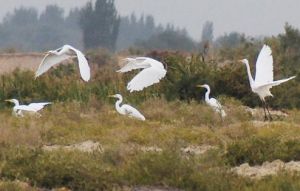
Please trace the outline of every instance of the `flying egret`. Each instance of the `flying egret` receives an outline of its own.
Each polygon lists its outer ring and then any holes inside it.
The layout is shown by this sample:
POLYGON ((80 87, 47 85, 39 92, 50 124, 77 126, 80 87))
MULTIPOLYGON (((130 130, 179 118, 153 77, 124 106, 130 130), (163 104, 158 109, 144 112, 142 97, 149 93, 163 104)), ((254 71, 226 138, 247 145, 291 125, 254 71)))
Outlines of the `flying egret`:
POLYGON ((123 73, 126 72, 136 69, 144 69, 139 73, 128 83, 127 88, 130 92, 143 90, 144 88, 159 82, 163 77, 165 77, 167 71, 165 69, 162 63, 158 61, 151 58, 145 57, 138 57, 134 58, 126 58, 122 61, 124 61, 126 65, 124 66, 119 70, 117 72, 123 73))
POLYGON ((209 98, 210 92, 211 91, 209 85, 205 84, 203 85, 197 85, 197 87, 199 87, 206 88, 207 92, 206 90, 205 97, 205 102, 216 112, 220 114, 222 118, 226 117, 226 114, 222 107, 222 106, 219 101, 214 98, 209 98))
POLYGON ((13 108, 13 115, 20 117, 23 117, 23 111, 25 112, 29 112, 37 114, 41 115, 37 112, 40 110, 44 108, 44 106, 48 105, 49 104, 53 104, 50 102, 35 103, 31 103, 28 105, 20 105, 18 100, 16 99, 7 99, 9 100, 5 100, 5 101, 14 103, 15 104, 13 108))
POLYGON ((265 116, 265 120, 268 120, 266 112, 266 109, 269 115, 269 119, 272 120, 272 118, 268 108, 268 106, 265 100, 265 97, 270 96, 274 97, 273 96, 270 91, 271 88, 280 84, 288 81, 296 77, 297 76, 292 76, 292 77, 280 80, 274 81, 273 78, 273 62, 272 51, 270 47, 264 44, 258 56, 256 63, 256 68, 255 81, 252 77, 248 60, 247 59, 239 60, 246 65, 247 72, 250 85, 252 92, 256 93, 259 97, 263 104, 263 107, 265 116))
POLYGON ((69 45, 64 45, 64 46, 55 50, 52 50, 48 51, 43 59, 36 72, 35 75, 36 78, 44 73, 48 70, 53 66, 69 58, 77 57, 78 61, 79 68, 81 76, 84 81, 89 81, 90 77, 90 68, 87 60, 82 52, 69 45))
POLYGON ((114 95, 110 95, 109 97, 117 98, 118 99, 116 103, 115 102, 115 107, 118 112, 119 113, 123 115, 127 115, 127 116, 131 117, 144 121, 145 119, 145 118, 138 110, 131 106, 127 104, 123 104, 122 107, 120 104, 122 103, 123 99, 121 95, 120 94, 116 94, 114 95))

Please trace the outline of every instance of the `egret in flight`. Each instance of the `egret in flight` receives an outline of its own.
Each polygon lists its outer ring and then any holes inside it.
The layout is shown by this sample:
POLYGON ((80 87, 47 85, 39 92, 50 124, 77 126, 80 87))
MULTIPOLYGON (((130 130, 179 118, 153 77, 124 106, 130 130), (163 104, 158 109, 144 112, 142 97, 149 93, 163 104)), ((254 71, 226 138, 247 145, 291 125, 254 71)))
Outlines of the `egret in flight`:
POLYGON ((163 77, 165 77, 167 71, 165 69, 162 63, 158 61, 151 58, 145 57, 138 57, 134 58, 125 58, 123 61, 125 62, 125 66, 123 66, 120 70, 116 71, 122 73, 137 69, 144 69, 139 73, 128 83, 127 88, 130 92, 136 91, 140 91, 147 87, 159 82, 163 77))
POLYGON ((268 105, 265 100, 265 97, 270 96, 274 97, 273 96, 270 91, 271 88, 280 84, 288 81, 296 77, 297 76, 292 76, 292 77, 280 80, 274 81, 273 78, 273 61, 272 52, 270 47, 264 44, 258 56, 256 63, 256 68, 255 81, 252 77, 248 60, 246 59, 241 60, 241 62, 245 64, 246 66, 248 76, 252 92, 256 93, 259 97, 263 104, 263 107, 266 121, 268 118, 266 113, 266 109, 269 115, 269 120, 273 120, 269 111, 268 105))
POLYGON ((145 118, 138 110, 131 106, 127 104, 123 104, 121 107, 121 104, 123 100, 122 96, 120 94, 117 94, 113 95, 108 96, 110 97, 116 98, 118 99, 116 103, 115 102, 115 107, 118 113, 123 114, 121 115, 126 115, 130 117, 138 119, 144 121, 145 119, 145 118))
POLYGON ((10 102, 11 102, 15 104, 13 108, 13 115, 20 117, 22 117, 24 116, 23 112, 26 112, 38 114, 39 116, 41 115, 37 112, 45 107, 44 106, 48 105, 49 104, 53 104, 50 102, 35 103, 31 103, 28 105, 20 105, 18 100, 16 99, 7 99, 9 100, 4 100, 10 102))
POLYGON ((197 85, 197 87, 199 87, 206 88, 207 92, 206 90, 205 97, 205 102, 216 112, 220 114, 222 118, 226 117, 226 114, 222 107, 222 106, 219 101, 214 98, 210 98, 209 96, 210 94, 210 90, 211 92, 209 85, 205 84, 203 85, 197 85))
POLYGON ((70 58, 77 57, 80 72, 81 76, 84 81, 89 81, 90 77, 90 68, 87 60, 82 52, 69 45, 64 45, 64 46, 55 50, 52 50, 48 51, 43 59, 36 72, 35 75, 36 78, 44 73, 48 70, 53 66, 65 60, 70 58))

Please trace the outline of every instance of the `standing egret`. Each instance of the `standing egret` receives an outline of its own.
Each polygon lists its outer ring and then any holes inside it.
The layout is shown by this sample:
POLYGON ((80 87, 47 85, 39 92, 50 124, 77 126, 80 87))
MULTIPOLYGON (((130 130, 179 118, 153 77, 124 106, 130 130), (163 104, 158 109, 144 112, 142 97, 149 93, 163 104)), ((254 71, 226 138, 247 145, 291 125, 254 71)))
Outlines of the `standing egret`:
POLYGON ((115 102, 115 107, 118 113, 119 113, 123 115, 127 115, 127 116, 131 117, 144 121, 145 119, 145 118, 138 110, 131 106, 127 104, 123 104, 122 107, 120 104, 122 103, 123 99, 121 95, 120 94, 116 94, 114 95, 110 95, 109 97, 117 98, 118 99, 116 103, 115 102))
POLYGON ((90 68, 87 60, 82 52, 69 45, 64 45, 64 46, 58 49, 48 51, 43 59, 36 72, 35 75, 36 78, 44 73, 48 70, 53 66, 67 59, 72 58, 75 56, 77 57, 78 61, 79 68, 81 76, 84 81, 89 81, 90 77, 90 68))
POLYGON ((48 105, 49 104, 53 104, 50 102, 35 103, 31 103, 28 105, 20 105, 18 100, 16 99, 7 99, 9 100, 4 100, 10 102, 11 102, 15 104, 13 108, 13 115, 20 117, 23 117, 23 111, 25 112, 29 112, 37 114, 41 115, 37 112, 40 110, 44 108, 44 106, 48 105))
POLYGON ((222 118, 226 117, 226 114, 222 107, 222 106, 219 101, 214 98, 209 98, 210 92, 211 91, 209 85, 205 84, 203 85, 197 85, 197 87, 199 87, 206 88, 207 92, 206 90, 205 97, 205 102, 216 112, 220 114, 222 118))
POLYGON ((165 69, 162 63, 158 61, 151 58, 145 57, 139 57, 135 58, 128 58, 124 59, 126 65, 124 66, 119 70, 117 72, 123 73, 126 72, 136 69, 144 69, 139 73, 128 83, 127 88, 130 92, 143 90, 144 88, 159 82, 163 77, 165 77, 167 71, 165 69))
POLYGON ((256 63, 256 68, 255 81, 252 77, 248 60, 247 59, 239 60, 246 65, 247 72, 252 92, 256 93, 259 97, 263 104, 263 107, 265 116, 265 120, 267 120, 267 118, 266 109, 269 115, 269 119, 272 120, 272 118, 268 108, 268 106, 265 100, 265 97, 270 96, 274 97, 273 96, 270 91, 271 88, 280 84, 288 81, 296 77, 297 76, 292 76, 292 77, 280 80, 274 81, 273 78, 273 62, 272 51, 270 47, 264 44, 258 56, 256 63))

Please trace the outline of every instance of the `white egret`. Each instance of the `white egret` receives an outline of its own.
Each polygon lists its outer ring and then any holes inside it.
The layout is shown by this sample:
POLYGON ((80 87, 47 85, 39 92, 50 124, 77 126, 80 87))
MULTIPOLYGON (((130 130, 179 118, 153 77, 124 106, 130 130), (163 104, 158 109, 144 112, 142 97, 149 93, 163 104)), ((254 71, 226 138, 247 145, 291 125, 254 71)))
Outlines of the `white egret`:
POLYGON ((220 114, 222 118, 226 117, 226 114, 219 101, 214 98, 209 98, 210 92, 211 91, 209 85, 205 84, 203 85, 197 85, 197 87, 201 87, 206 88, 207 92, 206 90, 205 97, 205 102, 216 112, 220 114))
POLYGON ((145 57, 138 57, 134 58, 127 58, 122 61, 124 61, 126 65, 124 66, 119 70, 117 72, 123 73, 126 72, 136 69, 144 69, 139 73, 128 83, 127 88, 130 92, 143 90, 144 88, 159 82, 163 77, 165 77, 167 71, 165 69, 162 63, 158 61, 151 58, 145 57))
POLYGON ((38 114, 39 116, 41 115, 37 112, 45 107, 44 106, 48 105, 49 104, 53 104, 50 102, 32 103, 31 103, 28 105, 20 105, 18 100, 16 99, 7 99, 9 100, 4 100, 10 102, 11 102, 15 104, 13 108, 13 115, 20 117, 22 117, 24 116, 23 112, 26 112, 38 114))
POLYGON ((37 70, 35 74, 35 78, 41 75, 51 68, 53 66, 69 58, 77 57, 78 61, 79 68, 81 76, 84 81, 89 81, 90 77, 90 68, 87 60, 82 52, 69 45, 64 45, 64 46, 58 49, 48 51, 42 61, 37 70))
POLYGON ((292 76, 292 77, 280 80, 274 81, 273 78, 273 62, 272 51, 270 47, 264 44, 258 56, 256 63, 256 68, 255 81, 252 77, 248 60, 246 59, 241 60, 241 62, 245 64, 246 66, 248 76, 252 92, 256 93, 259 97, 263 104, 263 107, 265 116, 265 120, 267 120, 267 116, 266 111, 266 109, 269 115, 269 119, 272 120, 272 118, 268 108, 268 106, 265 100, 265 97, 270 96, 274 97, 273 96, 270 91, 271 88, 280 84, 288 81, 296 77, 297 76, 292 76))
POLYGON ((126 115, 130 117, 138 119, 144 121, 145 119, 145 118, 138 110, 131 106, 127 104, 123 104, 122 107, 120 104, 122 103, 123 99, 121 95, 120 94, 116 94, 114 95, 110 95, 109 97, 117 98, 118 99, 116 103, 115 102, 115 107, 118 113, 123 114, 121 115, 126 115))

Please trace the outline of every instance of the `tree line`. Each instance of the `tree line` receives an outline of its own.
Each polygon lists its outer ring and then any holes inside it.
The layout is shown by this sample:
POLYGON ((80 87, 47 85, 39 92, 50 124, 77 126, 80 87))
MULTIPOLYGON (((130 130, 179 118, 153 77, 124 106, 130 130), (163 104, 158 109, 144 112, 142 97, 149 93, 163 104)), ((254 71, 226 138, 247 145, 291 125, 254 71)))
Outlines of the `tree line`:
POLYGON ((200 40, 198 42, 191 38, 186 30, 175 26, 171 24, 163 25, 157 23, 151 15, 142 15, 138 18, 133 12, 131 15, 122 17, 118 14, 113 0, 97 0, 93 3, 89 1, 84 7, 73 9, 66 14, 62 8, 56 5, 50 5, 46 6, 45 10, 39 14, 37 9, 23 7, 17 8, 12 12, 6 15, 0 24, 0 52, 19 51, 42 51, 52 49, 59 47, 63 44, 70 44, 80 49, 87 49, 104 48, 113 51, 127 50, 142 51, 146 52, 150 50, 170 50, 200 52, 204 57, 209 55, 211 49, 215 48, 224 59, 233 54, 231 51, 240 46, 240 44, 249 40, 256 41, 261 39, 250 37, 240 33, 233 32, 214 38, 214 27, 212 22, 206 21, 202 27, 202 33, 199 34, 200 40))
POLYGON ((98 0, 94 3, 88 2, 84 7, 73 9, 66 14, 62 8, 56 5, 50 5, 46 6, 45 10, 39 14, 37 9, 24 7, 17 8, 12 12, 7 14, 0 25, 0 48, 2 51, 41 51, 55 48, 67 43, 82 49, 105 48, 112 51, 119 50, 123 50, 129 47, 138 47, 146 49, 164 49, 193 50, 197 45, 184 29, 178 28, 171 24, 164 25, 157 24, 152 15, 143 15, 138 18, 133 12, 130 16, 120 17, 114 5, 114 0, 98 0))

